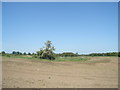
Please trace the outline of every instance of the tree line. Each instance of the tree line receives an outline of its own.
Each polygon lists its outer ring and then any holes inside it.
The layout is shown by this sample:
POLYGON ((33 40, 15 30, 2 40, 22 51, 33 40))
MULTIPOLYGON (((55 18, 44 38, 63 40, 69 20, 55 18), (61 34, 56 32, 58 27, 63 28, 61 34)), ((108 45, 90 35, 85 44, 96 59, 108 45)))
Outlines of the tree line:
MULTIPOLYGON (((106 53, 97 53, 85 54, 81 54, 70 52, 65 52, 61 53, 57 53, 59 54, 55 53, 54 52, 54 56, 57 57, 70 57, 83 56, 119 56, 120 58, 120 52, 116 52, 106 53)), ((37 51, 37 53, 25 53, 27 52, 22 53, 18 51, 14 51, 11 53, 7 53, 4 51, 3 50, 0 54, 5 55, 9 54, 12 55, 26 55, 37 56, 35 57, 39 56, 42 57, 39 55, 42 55, 42 49, 41 51, 37 51)))
POLYGON ((120 52, 111 52, 109 53, 92 53, 88 55, 90 56, 119 56, 120 58, 120 52))
POLYGON ((18 51, 14 51, 11 53, 7 53, 4 51, 3 50, 0 54, 5 55, 9 54, 10 55, 31 55, 35 53, 28 53, 24 52, 24 53, 18 51))
POLYGON ((77 53, 69 52, 64 52, 62 53, 56 54, 57 57, 72 57, 81 56, 77 53))
POLYGON ((55 49, 55 48, 52 44, 52 42, 48 40, 49 41, 45 42, 45 46, 43 48, 39 48, 41 49, 35 53, 29 53, 31 52, 27 53, 25 52, 23 53, 18 51, 14 51, 11 53, 7 53, 4 51, 3 50, 0 54, 4 55, 2 56, 6 55, 10 56, 11 55, 16 55, 14 56, 19 55, 31 55, 33 57, 42 59, 46 59, 53 60, 57 57, 70 57, 85 56, 119 56, 120 58, 120 52, 116 52, 102 53, 98 53, 84 54, 81 55, 77 53, 69 52, 65 52, 57 54, 58 53, 54 53, 55 49))

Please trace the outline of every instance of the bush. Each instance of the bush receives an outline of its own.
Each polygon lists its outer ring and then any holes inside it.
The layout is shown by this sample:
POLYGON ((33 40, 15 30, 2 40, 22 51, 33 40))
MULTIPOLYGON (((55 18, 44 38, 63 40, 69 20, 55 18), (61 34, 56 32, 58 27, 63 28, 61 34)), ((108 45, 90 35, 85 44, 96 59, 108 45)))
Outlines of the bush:
POLYGON ((52 46, 52 42, 50 41, 48 41, 45 43, 45 47, 40 49, 40 51, 37 51, 37 57, 42 58, 40 59, 45 59, 54 60, 55 58, 53 51, 55 50, 54 46, 52 46))
POLYGON ((55 60, 55 57, 51 55, 44 54, 42 57, 39 58, 44 59, 55 60))

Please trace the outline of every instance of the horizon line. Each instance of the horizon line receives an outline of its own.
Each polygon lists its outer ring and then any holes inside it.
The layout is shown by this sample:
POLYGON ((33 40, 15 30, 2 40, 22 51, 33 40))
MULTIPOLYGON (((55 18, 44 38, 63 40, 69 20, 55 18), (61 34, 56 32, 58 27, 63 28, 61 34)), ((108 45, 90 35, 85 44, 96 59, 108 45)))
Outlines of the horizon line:
MULTIPOLYGON (((85 53, 81 53, 68 51, 66 52, 53 52, 57 54, 66 53, 71 53, 69 52, 74 53, 78 53, 80 55, 90 54, 97 53, 102 53, 100 54, 105 53, 115 53, 113 52, 118 53, 120 52, 120 51, 115 51, 103 52, 97 52, 85 53)), ((9 54, 13 52, 13 51, 23 53, 32 53, 30 54, 35 53, 37 52, 21 52, 17 50, 13 50, 12 52, 7 52, 4 50, 2 50, 1 52, 0 50, 0 54, 2 51, 5 51, 5 53, 8 53, 9 54)))

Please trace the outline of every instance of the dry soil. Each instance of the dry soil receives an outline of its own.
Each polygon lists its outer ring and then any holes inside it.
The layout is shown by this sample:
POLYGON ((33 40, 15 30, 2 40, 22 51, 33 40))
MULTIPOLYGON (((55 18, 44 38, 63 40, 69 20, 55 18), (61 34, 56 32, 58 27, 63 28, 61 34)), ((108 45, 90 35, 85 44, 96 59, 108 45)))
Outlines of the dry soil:
POLYGON ((118 58, 116 57, 90 57, 91 59, 87 61, 83 62, 77 62, 79 61, 73 62, 54 62, 44 61, 40 61, 25 59, 7 58, 4 57, 2 60, 2 83, 2 87, 5 88, 117 88, 118 86, 118 58))

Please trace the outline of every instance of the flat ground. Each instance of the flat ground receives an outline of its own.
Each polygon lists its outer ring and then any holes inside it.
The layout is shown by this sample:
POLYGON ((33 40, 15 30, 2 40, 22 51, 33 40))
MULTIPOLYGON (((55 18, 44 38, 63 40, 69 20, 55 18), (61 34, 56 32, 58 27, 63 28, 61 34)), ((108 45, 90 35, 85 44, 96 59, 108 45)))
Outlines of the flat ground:
POLYGON ((118 58, 116 57, 90 57, 91 59, 87 61, 83 62, 78 61, 72 62, 74 61, 64 62, 57 62, 41 61, 26 59, 11 58, 3 57, 3 69, 2 67, 3 73, 3 78, 2 76, 3 82, 2 87, 5 88, 117 88, 118 86, 118 58))

